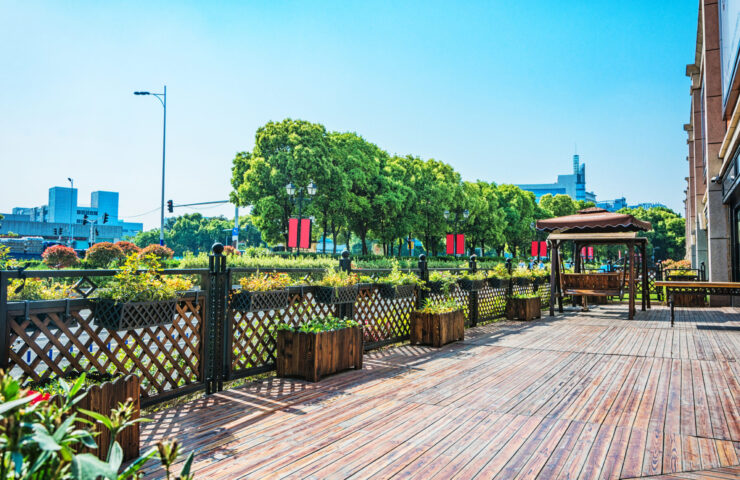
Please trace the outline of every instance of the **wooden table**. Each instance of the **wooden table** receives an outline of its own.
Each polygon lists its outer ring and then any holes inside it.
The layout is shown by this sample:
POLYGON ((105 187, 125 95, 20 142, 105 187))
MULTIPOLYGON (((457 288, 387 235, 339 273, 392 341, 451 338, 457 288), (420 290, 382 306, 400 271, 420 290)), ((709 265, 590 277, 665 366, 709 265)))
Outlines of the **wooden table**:
POLYGON ((705 295, 717 295, 740 296, 740 282, 717 282, 695 281, 655 281, 655 287, 666 287, 668 302, 669 300, 671 319, 671 326, 673 326, 675 317, 674 312, 674 294, 679 293, 683 293, 705 295))

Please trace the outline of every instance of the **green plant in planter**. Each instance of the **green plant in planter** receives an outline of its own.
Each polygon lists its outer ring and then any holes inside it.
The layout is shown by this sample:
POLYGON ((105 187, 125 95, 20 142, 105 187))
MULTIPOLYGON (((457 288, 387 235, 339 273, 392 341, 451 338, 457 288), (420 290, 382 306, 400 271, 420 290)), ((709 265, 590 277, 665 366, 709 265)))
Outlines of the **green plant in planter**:
POLYGON ((171 300, 179 297, 177 287, 171 282, 166 281, 157 271, 161 269, 158 257, 152 254, 141 256, 130 254, 122 267, 109 284, 98 291, 98 298, 102 299, 113 300, 120 303, 171 300))
POLYGON ((431 314, 442 314, 460 310, 462 307, 456 299, 448 297, 441 302, 435 302, 428 298, 425 301, 422 307, 418 311, 422 313, 431 314))
POLYGON ((359 326, 359 322, 349 319, 340 319, 331 315, 323 318, 315 316, 310 318, 309 320, 300 324, 296 327, 289 324, 277 324, 277 330, 283 330, 295 332, 314 333, 324 332, 359 326))
POLYGON ((36 278, 28 278, 26 279, 15 279, 11 281, 8 290, 8 301, 17 301, 28 300, 32 301, 41 300, 55 300, 69 298, 72 294, 72 289, 70 285, 66 285, 58 282, 51 282, 44 279, 36 278))
POLYGON ((329 268, 321 279, 313 282, 313 285, 325 287, 345 287, 354 285, 358 283, 359 279, 358 275, 353 273, 348 273, 344 271, 338 271, 333 268, 329 268))
POLYGON ((459 276, 449 271, 431 271, 429 274, 429 284, 439 284, 439 291, 447 295, 451 293, 457 285, 459 278, 459 276))
POLYGON ((487 278, 497 278, 503 280, 507 280, 511 278, 511 275, 508 270, 504 264, 499 263, 492 268, 487 271, 487 278))
MULTIPOLYGON (((90 453, 79 453, 82 448, 96 448, 93 436, 89 431, 78 427, 78 422, 93 423, 75 413, 75 406, 85 394, 79 394, 85 381, 85 375, 80 376, 72 385, 60 380, 59 385, 61 389, 59 402, 48 402, 49 395, 22 389, 17 380, 0 371, 0 458, 0 478, 37 480, 50 479, 70 480, 75 479, 94 479, 119 480, 140 478, 139 472, 145 463, 159 452, 160 461, 165 469, 167 479, 172 479, 170 470, 179 450, 176 442, 164 441, 122 469, 122 448, 115 439, 121 431, 140 420, 131 420, 132 407, 130 403, 120 404, 110 417, 79 409, 80 413, 104 425, 110 432, 112 438, 105 462, 90 453)), ((178 478, 184 480, 192 479, 190 472, 193 456, 191 452, 178 478)))
POLYGON ((464 280, 484 280, 488 278, 486 271, 480 270, 475 272, 469 272, 462 273, 459 277, 459 279, 464 280))
POLYGON ((509 298, 516 299, 523 299, 523 300, 535 298, 539 298, 539 296, 535 294, 512 294, 509 298))
POLYGON ((257 272, 246 277, 241 278, 239 281, 241 288, 246 291, 257 292, 276 290, 281 290, 286 288, 294 283, 290 276, 286 273, 281 273, 261 274, 257 272))
POLYGON ((391 272, 387 275, 379 278, 376 282, 395 286, 404 285, 413 285, 419 283, 419 277, 412 273, 404 273, 401 269, 397 260, 395 259, 391 259, 391 272))

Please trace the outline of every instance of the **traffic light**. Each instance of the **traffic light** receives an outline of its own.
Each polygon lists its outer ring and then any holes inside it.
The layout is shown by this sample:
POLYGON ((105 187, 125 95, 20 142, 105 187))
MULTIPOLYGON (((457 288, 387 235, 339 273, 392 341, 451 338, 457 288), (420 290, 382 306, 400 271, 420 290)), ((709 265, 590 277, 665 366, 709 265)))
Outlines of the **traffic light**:
POLYGON ((89 215, 85 214, 84 213, 83 220, 82 224, 85 225, 88 223, 88 216, 89 215))
POLYGON ((109 218, 109 214, 107 213, 105 213, 103 218, 103 222, 104 224, 108 222, 109 218))
POLYGON ((59 234, 57 232, 57 228, 53 228, 53 234, 55 235, 59 234))
POLYGON ((172 200, 168 200, 167 203, 167 209, 169 213, 173 213, 173 208, 174 208, 172 200))

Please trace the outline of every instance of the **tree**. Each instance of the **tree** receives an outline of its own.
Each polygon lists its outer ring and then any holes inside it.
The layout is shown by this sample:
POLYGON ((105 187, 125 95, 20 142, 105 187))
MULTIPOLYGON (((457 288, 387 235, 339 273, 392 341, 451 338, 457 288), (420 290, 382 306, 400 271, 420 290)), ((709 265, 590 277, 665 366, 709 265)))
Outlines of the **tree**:
POLYGON ((625 213, 633 215, 639 219, 649 221, 652 226, 652 230, 640 235, 648 238, 647 255, 652 258, 654 254, 655 261, 670 259, 681 259, 685 257, 685 219, 672 210, 664 207, 653 207, 649 209, 639 208, 634 209, 626 208, 619 210, 618 213, 625 213))
POLYGON ((85 258, 90 265, 97 268, 104 268, 109 267, 111 263, 117 263, 124 259, 124 252, 119 246, 110 242, 100 242, 93 245, 87 250, 85 258))
POLYGON ((541 197, 539 202, 539 206, 550 213, 550 216, 557 217, 575 214, 579 209, 577 203, 569 195, 561 194, 557 194, 554 196, 550 194, 546 194, 541 197))
POLYGON ((481 248, 481 254, 485 254, 486 246, 502 245, 505 241, 504 232, 504 210, 499 204, 499 198, 496 194, 496 185, 479 180, 475 182, 463 182, 463 189, 466 199, 466 206, 470 214, 463 231, 468 235, 470 249, 481 248))
POLYGON ((501 203, 504 213, 504 236, 508 245, 512 250, 512 253, 516 256, 518 247, 524 246, 525 243, 534 238, 534 233, 533 224, 536 219, 537 206, 533 192, 523 191, 518 186, 504 184, 497 187, 501 199, 501 203))
POLYGON ((298 207, 292 203, 284 187, 290 182, 297 188, 305 188, 311 180, 320 186, 318 195, 327 195, 320 190, 327 184, 330 173, 328 166, 329 161, 329 148, 326 130, 323 125, 300 120, 286 119, 280 122, 269 122, 257 130, 253 152, 239 152, 233 160, 231 201, 241 206, 252 206, 251 217, 266 240, 272 242, 287 241, 288 221, 291 215, 298 207))
POLYGON ((385 255, 393 255, 394 242, 400 239, 398 247, 400 253, 403 243, 403 239, 410 234, 413 216, 413 212, 408 208, 414 203, 415 195, 412 189, 407 186, 411 172, 407 171, 402 160, 398 156, 389 159, 383 158, 385 165, 381 165, 380 186, 374 208, 376 212, 374 229, 375 237, 383 243, 385 255))

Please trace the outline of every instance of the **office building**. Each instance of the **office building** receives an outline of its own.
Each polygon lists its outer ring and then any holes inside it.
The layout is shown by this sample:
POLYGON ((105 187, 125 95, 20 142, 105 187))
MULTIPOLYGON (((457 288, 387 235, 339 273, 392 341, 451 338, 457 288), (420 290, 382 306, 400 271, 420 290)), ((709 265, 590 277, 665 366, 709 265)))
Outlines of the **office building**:
POLYGON ((573 155, 573 169, 572 174, 558 175, 557 182, 548 184, 521 184, 516 186, 522 189, 534 193, 537 201, 543 196, 547 194, 555 195, 560 194, 564 194, 568 195, 575 200, 596 201, 596 195, 592 192, 586 191, 585 164, 580 163, 579 154, 573 155))

